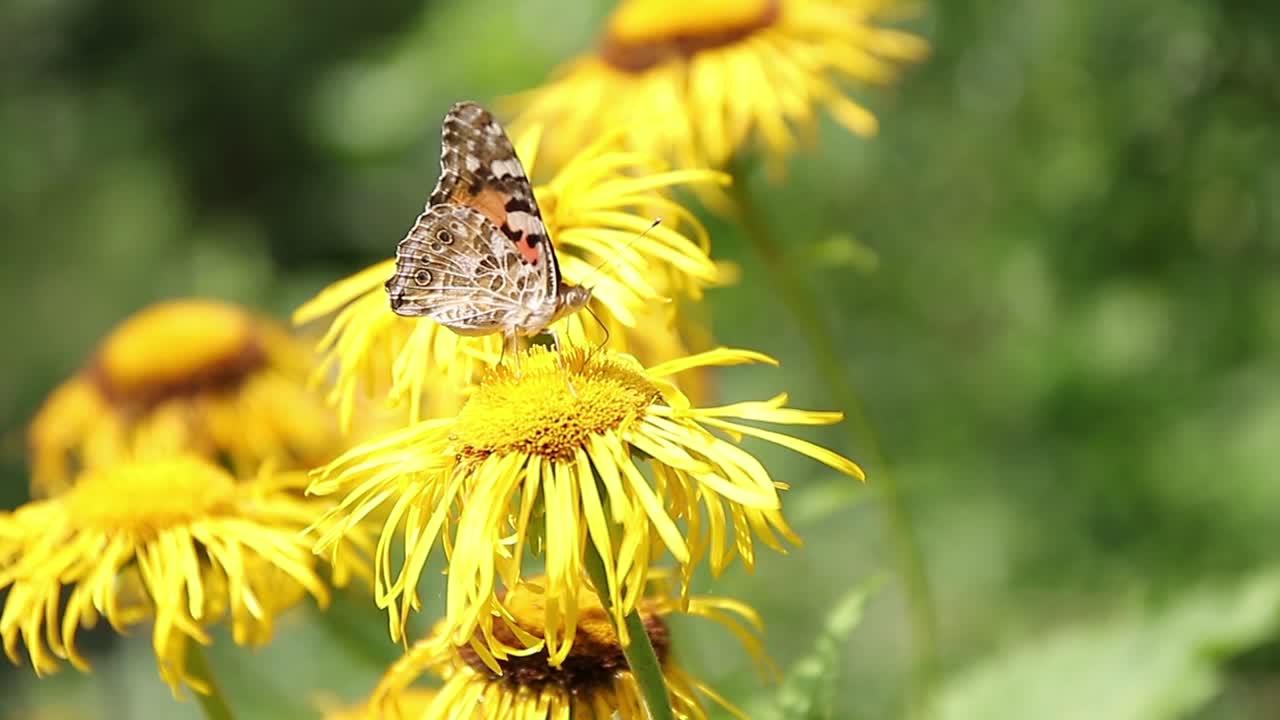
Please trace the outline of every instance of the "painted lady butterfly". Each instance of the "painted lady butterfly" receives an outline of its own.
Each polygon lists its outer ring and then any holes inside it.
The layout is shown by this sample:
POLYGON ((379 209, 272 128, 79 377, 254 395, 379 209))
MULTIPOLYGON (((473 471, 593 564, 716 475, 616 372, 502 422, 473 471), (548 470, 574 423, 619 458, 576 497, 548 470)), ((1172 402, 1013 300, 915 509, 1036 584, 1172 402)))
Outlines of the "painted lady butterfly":
POLYGON ((392 310, 401 316, 427 317, 462 335, 483 335, 501 331, 512 349, 518 337, 538 335, 555 321, 585 306, 591 298, 591 290, 563 282, 555 253, 524 170, 505 131, 488 111, 471 101, 456 104, 443 119, 441 175, 425 209, 397 248, 396 273, 385 284, 392 310))

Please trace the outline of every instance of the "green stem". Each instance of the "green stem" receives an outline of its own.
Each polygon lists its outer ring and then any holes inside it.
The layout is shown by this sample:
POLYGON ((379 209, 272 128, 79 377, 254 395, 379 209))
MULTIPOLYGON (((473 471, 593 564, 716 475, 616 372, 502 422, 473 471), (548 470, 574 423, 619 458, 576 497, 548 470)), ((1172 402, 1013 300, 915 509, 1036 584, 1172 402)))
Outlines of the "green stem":
POLYGON ((907 592, 915 662, 913 713, 918 716, 926 712, 934 681, 936 665, 936 619, 931 593, 909 511, 874 430, 866 415, 840 353, 835 348, 816 301, 797 270, 790 265, 786 254, 771 232, 762 213, 745 186, 746 173, 735 172, 729 194, 741 226, 763 262, 810 347, 822 378, 846 414, 845 428, 852 446, 863 446, 870 464, 876 469, 875 480, 884 498, 889 530, 898 568, 907 592))
MULTIPOLYGON (((625 623, 631 642, 623 649, 630 669, 643 695, 651 720, 676 720, 661 665, 651 642, 646 628, 638 610, 634 609, 625 616, 625 623)), ((608 592, 607 577, 603 561, 594 545, 587 542, 586 566, 601 603, 606 611, 612 610, 608 592)))
POLYGON ((214 676, 203 646, 197 642, 190 641, 187 658, 188 672, 192 678, 202 681, 208 687, 209 691, 208 695, 198 692, 193 692, 207 720, 233 720, 234 716, 214 676))

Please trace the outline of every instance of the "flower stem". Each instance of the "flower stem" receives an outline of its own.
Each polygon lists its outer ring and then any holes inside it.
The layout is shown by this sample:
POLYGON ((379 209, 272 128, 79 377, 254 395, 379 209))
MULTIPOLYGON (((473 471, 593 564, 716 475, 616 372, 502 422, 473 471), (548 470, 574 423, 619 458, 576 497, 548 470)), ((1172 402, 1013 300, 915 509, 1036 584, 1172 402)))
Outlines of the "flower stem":
MULTIPOLYGON (((675 720, 670 697, 660 663, 638 610, 634 609, 624 617, 630 643, 623 648, 628 665, 642 692, 651 720, 675 720)), ((602 559, 593 543, 587 542, 586 566, 603 608, 607 611, 612 610, 608 591, 607 577, 602 559)))
POLYGON ((197 642, 192 641, 188 649, 187 658, 188 673, 195 679, 202 681, 207 687, 210 693, 193 692, 203 712, 205 718, 209 720, 233 720, 234 716, 214 676, 203 646, 197 642))
POLYGON ((927 710, 936 670, 936 618, 930 589, 908 508, 874 430, 866 415, 841 356, 834 346, 816 300, 797 269, 792 267, 782 247, 774 237, 759 207, 745 185, 747 174, 736 169, 729 196, 738 221, 759 257, 770 270, 769 274, 810 348, 823 379, 846 414, 845 427, 852 445, 863 446, 871 464, 876 470, 876 480, 884 499, 888 525, 899 571, 907 592, 915 662, 913 714, 919 716, 927 710))

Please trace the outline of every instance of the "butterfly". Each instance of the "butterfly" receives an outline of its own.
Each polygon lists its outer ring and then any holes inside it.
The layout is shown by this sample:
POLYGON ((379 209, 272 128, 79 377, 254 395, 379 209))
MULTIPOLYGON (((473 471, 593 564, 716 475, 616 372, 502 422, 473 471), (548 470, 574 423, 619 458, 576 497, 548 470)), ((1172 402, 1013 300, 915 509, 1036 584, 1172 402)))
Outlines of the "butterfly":
POLYGON ((566 283, 561 276, 558 261, 524 169, 507 134, 490 113, 475 102, 459 102, 450 109, 442 123, 441 174, 425 208, 397 248, 395 274, 385 283, 392 311, 401 316, 429 318, 459 334, 473 336, 502 332, 509 348, 515 349, 518 337, 539 335, 557 320, 588 305, 591 289, 566 283))

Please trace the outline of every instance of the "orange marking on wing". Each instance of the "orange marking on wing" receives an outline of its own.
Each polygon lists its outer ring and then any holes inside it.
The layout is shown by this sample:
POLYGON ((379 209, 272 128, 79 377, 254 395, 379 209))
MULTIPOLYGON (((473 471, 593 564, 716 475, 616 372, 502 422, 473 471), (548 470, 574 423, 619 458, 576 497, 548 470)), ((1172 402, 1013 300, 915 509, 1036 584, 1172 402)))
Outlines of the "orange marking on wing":
POLYGON ((518 250, 526 261, 530 263, 535 263, 539 260, 540 254, 540 249, 534 246, 529 243, 527 234, 522 232, 520 238, 515 243, 518 250))
POLYGON ((459 188, 451 197, 454 202, 470 207, 481 213, 498 228, 503 227, 507 221, 506 203, 509 198, 490 188, 486 188, 478 194, 472 195, 467 190, 459 188))
MULTIPOLYGON (((510 197, 490 188, 486 188, 478 194, 472 195, 465 189, 459 188, 451 197, 452 201, 472 208, 481 213, 500 229, 506 226, 508 214, 506 204, 510 197)), ((526 233, 522 232, 520 237, 515 243, 518 250, 527 263, 535 263, 539 260, 541 252, 539 248, 530 244, 526 233)))

